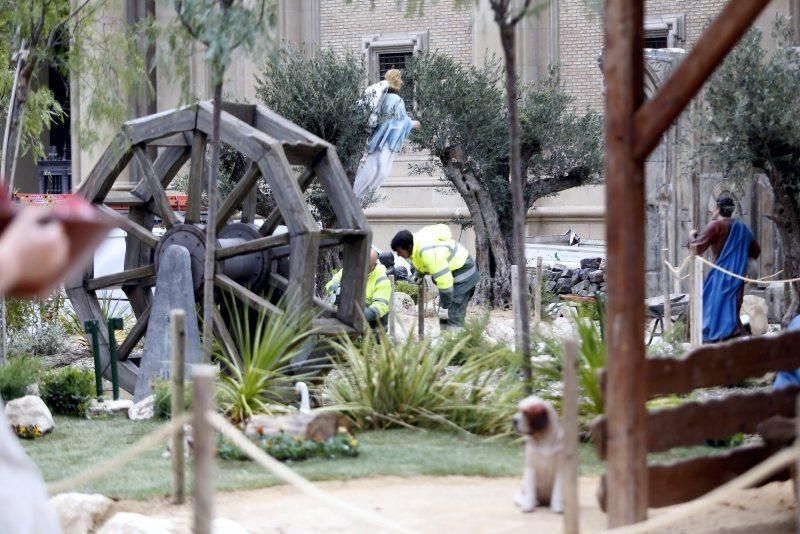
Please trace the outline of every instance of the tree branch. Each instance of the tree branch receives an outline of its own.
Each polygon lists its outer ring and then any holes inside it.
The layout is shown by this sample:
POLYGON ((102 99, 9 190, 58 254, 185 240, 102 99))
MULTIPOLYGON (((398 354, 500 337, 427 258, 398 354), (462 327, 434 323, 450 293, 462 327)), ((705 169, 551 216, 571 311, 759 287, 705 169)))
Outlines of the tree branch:
POLYGON ((531 6, 531 0, 526 0, 523 6, 515 16, 510 19, 509 26, 516 26, 521 20, 523 18, 527 15, 529 10, 531 6))

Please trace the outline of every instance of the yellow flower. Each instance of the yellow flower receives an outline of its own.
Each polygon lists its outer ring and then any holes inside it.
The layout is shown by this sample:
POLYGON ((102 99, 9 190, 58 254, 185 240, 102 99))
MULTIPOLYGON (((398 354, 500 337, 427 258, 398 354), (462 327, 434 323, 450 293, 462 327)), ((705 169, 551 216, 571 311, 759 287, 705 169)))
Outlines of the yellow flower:
POLYGON ((295 436, 294 440, 296 441, 294 442, 298 442, 298 443, 302 441, 302 438, 299 436, 295 436))
POLYGON ((358 441, 357 439, 353 439, 350 441, 350 445, 353 447, 359 446, 358 445, 358 441))

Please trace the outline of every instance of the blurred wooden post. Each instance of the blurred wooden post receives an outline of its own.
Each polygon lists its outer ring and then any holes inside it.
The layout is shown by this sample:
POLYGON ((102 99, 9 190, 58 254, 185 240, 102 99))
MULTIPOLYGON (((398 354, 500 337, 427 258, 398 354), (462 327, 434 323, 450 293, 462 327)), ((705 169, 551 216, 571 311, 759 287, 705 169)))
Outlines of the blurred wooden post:
POLYGON ((514 330, 515 350, 520 352, 522 343, 522 335, 521 318, 519 314, 520 306, 520 298, 518 290, 518 270, 515 264, 511 266, 511 281, 512 303, 513 318, 514 330))
POLYGON ((795 499, 796 519, 799 530, 800 528, 800 505, 798 505, 800 500, 800 439, 796 439, 800 436, 800 395, 798 395, 796 400, 795 419, 796 426, 795 433, 796 438, 795 442, 795 446, 797 449, 797 455, 793 480, 795 487, 795 499))
POLYGON ((395 275, 393 274, 388 276, 391 284, 391 293, 389 307, 389 336, 394 340, 396 332, 395 321, 395 288, 396 290, 395 281, 395 275))
POLYGON ((211 534, 214 515, 213 505, 214 495, 214 475, 215 433, 207 418, 207 413, 213 409, 213 400, 216 369, 210 365, 195 365, 192 369, 193 410, 192 419, 193 430, 194 500, 194 534, 211 534))
POLYGON ((564 534, 578 534, 579 528, 578 465, 579 461, 578 448, 578 401, 579 397, 578 384, 578 362, 579 348, 575 340, 567 340, 564 345, 563 370, 563 397, 562 413, 564 428, 564 450, 562 470, 562 489, 564 512, 564 534))
MULTIPOLYGON (((172 354, 171 385, 171 417, 173 421, 182 415, 184 407, 184 377, 185 343, 185 313, 182 309, 171 310, 171 350, 172 354)), ((173 495, 172 500, 173 504, 183 504, 185 500, 185 480, 184 435, 183 424, 174 429, 172 437, 172 468, 173 474, 172 485, 173 495)))
POLYGON ((667 331, 671 329, 672 325, 671 296, 671 272, 666 263, 669 258, 667 248, 662 248, 662 272, 664 292, 664 308, 662 330, 662 340, 667 331))
POLYGON ((542 262, 542 257, 538 255, 536 266, 536 282, 534 290, 534 316, 535 324, 537 324, 541 321, 542 311, 542 292, 543 280, 542 275, 543 271, 542 262))
POLYGON ((425 282, 424 277, 418 287, 418 340, 421 341, 424 339, 425 326, 424 322, 425 314, 425 282))

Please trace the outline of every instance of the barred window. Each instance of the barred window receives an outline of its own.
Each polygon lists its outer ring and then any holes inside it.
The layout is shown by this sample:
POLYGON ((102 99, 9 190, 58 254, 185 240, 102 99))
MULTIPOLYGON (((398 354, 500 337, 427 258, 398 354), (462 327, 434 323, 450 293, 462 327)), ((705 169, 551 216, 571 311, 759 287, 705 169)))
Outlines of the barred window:
POLYGON ((669 47, 669 40, 668 42, 669 32, 665 29, 657 29, 659 30, 646 31, 644 39, 644 48, 651 49, 661 49, 669 47))
POLYGON ((393 69, 405 70, 407 60, 411 59, 413 53, 410 49, 409 51, 393 52, 384 52, 378 54, 378 79, 382 79, 387 71, 393 69))

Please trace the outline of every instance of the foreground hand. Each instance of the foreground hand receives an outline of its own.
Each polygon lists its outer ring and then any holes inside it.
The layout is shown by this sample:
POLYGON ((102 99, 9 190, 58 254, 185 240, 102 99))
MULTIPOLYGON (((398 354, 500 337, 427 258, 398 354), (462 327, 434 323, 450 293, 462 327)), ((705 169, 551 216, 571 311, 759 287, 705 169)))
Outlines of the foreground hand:
POLYGON ((18 286, 31 289, 44 294, 57 283, 59 274, 63 272, 69 257, 69 244, 62 225, 54 221, 44 222, 49 215, 48 211, 37 208, 23 208, 0 237, 0 292, 4 292, 11 288, 18 286))

